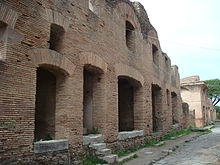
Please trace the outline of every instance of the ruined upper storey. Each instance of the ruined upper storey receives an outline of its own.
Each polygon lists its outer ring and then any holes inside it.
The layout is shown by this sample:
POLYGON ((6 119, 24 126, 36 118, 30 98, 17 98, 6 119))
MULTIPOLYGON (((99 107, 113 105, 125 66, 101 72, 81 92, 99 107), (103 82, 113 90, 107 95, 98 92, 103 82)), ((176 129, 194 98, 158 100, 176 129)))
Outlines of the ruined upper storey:
POLYGON ((141 29, 141 33, 142 33, 144 39, 147 39, 148 37, 148 32, 151 30, 155 31, 155 33, 157 33, 155 29, 152 24, 151 24, 149 19, 148 16, 148 15, 143 5, 139 2, 132 2, 129 0, 106 0, 107 4, 114 8, 118 3, 123 2, 127 3, 128 4, 133 8, 138 19, 140 24, 141 29))
MULTIPOLYGON (((112 42, 116 44, 111 47, 120 47, 124 50, 128 49, 127 54, 129 54, 128 59, 130 63, 134 64, 134 67, 138 68, 140 62, 148 66, 148 61, 153 61, 156 67, 155 71, 158 72, 162 71, 163 73, 170 72, 171 63, 170 59, 166 54, 162 52, 156 30, 155 29, 150 22, 147 13, 141 3, 137 2, 132 2, 129 0, 74 0, 76 1, 68 0, 46 0, 48 1, 39 0, 28 2, 23 1, 19 2, 10 1, 3 1, 3 3, 13 9, 20 5, 24 7, 25 3, 29 3, 31 10, 27 9, 26 13, 20 13, 20 18, 27 17, 27 18, 36 19, 36 25, 41 26, 41 25, 45 26, 45 30, 42 31, 42 35, 48 35, 46 31, 48 28, 48 23, 52 23, 53 29, 58 29, 54 26, 58 25, 64 30, 60 34, 65 38, 62 40, 66 40, 64 33, 68 34, 70 37, 70 29, 75 29, 75 26, 80 27, 81 34, 85 32, 91 39, 87 42, 93 47, 92 43, 94 39, 105 41, 113 39, 112 42), (105 40, 103 36, 107 37, 105 40), (126 44, 123 43, 125 39, 126 44), (82 15, 79 18, 78 15, 82 15), (143 60, 144 57, 147 60, 143 60)), ((27 43, 31 46, 39 48, 48 47, 50 40, 40 45, 36 39, 31 43, 27 43)), ((53 46, 59 53, 65 54, 62 48, 69 47, 65 43, 61 43, 60 47, 53 46)), ((21 30, 21 33, 26 33, 24 29, 25 27, 21 30)), ((117 52, 125 55, 126 51, 122 52, 117 52)), ((45 36, 42 40, 48 40, 45 36)), ((75 38, 76 33, 72 36, 75 38)))

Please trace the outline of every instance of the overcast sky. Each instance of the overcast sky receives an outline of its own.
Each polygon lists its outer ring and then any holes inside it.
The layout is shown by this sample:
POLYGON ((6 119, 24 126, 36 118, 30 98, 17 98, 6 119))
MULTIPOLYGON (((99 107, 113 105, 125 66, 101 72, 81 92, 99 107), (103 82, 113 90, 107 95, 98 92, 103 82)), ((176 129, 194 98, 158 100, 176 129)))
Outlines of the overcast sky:
POLYGON ((219 68, 220 64, 220 0, 137 0, 143 4, 148 14, 150 20, 153 25, 157 30, 160 42, 163 52, 166 52, 171 59, 172 65, 178 65, 181 78, 193 75, 199 75, 202 80, 212 79, 216 78, 220 78, 220 72, 219 68))

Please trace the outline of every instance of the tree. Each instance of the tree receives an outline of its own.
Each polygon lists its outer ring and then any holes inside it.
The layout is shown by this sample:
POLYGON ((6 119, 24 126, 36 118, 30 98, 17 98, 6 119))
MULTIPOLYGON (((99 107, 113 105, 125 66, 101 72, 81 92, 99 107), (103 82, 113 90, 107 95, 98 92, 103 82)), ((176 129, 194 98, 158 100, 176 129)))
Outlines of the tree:
POLYGON ((216 112, 220 113, 220 106, 215 106, 216 112))
POLYGON ((220 80, 218 79, 211 79, 213 80, 208 80, 204 81, 208 84, 208 90, 209 88, 208 93, 209 97, 212 101, 213 105, 216 106, 220 101, 220 80))
POLYGON ((216 113, 217 116, 216 116, 219 120, 220 118, 220 106, 215 106, 216 112, 216 113))

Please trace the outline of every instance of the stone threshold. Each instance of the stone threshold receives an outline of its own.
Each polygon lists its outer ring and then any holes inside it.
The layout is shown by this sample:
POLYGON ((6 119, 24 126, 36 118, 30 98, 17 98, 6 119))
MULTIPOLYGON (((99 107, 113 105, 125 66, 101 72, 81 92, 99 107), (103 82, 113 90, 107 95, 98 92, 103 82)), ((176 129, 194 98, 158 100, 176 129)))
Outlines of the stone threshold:
POLYGON ((56 140, 42 141, 34 142, 34 153, 42 153, 46 152, 57 151, 64 150, 69 148, 69 141, 66 139, 59 139, 61 140, 56 140))
POLYGON ((144 131, 142 130, 136 130, 132 131, 127 131, 119 132, 118 134, 118 138, 117 136, 118 140, 124 140, 133 138, 138 137, 144 136, 144 131))

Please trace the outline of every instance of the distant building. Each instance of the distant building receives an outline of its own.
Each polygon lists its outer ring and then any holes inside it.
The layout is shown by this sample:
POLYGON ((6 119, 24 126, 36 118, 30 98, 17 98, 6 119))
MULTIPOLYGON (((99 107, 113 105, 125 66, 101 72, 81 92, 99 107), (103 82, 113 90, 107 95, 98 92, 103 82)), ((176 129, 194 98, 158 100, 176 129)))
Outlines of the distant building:
POLYGON ((184 102, 187 102, 189 105, 190 114, 192 115, 195 114, 195 126, 201 127, 215 120, 215 110, 212 104, 210 99, 208 99, 208 88, 207 84, 203 81, 200 81, 200 80, 199 76, 192 76, 190 77, 189 77, 181 79, 181 96, 184 102))

